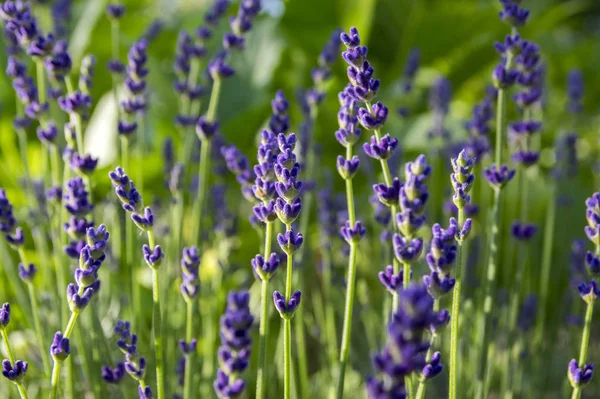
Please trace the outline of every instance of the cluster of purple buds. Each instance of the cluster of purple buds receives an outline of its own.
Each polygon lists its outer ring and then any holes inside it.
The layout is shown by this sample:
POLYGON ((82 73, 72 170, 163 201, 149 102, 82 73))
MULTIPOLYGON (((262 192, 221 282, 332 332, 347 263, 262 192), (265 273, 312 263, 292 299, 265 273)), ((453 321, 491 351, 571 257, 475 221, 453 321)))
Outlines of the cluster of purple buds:
POLYGON ((125 356, 125 362, 117 364, 116 368, 103 367, 102 374, 105 381, 109 383, 120 383, 126 371, 134 380, 139 382, 138 392, 140 398, 152 398, 152 392, 150 387, 145 385, 144 381, 147 364, 145 358, 140 355, 137 350, 138 336, 131 332, 131 324, 127 321, 118 320, 116 325, 113 330, 118 338, 117 345, 121 351, 125 356))
POLYGON ((233 49, 244 49, 245 45, 244 35, 252 28, 254 19, 256 18, 261 9, 261 4, 260 0, 245 0, 241 2, 236 16, 229 18, 231 32, 225 34, 223 38, 223 47, 228 50, 233 49))
POLYGON ((369 377, 366 382, 367 394, 370 399, 389 398, 404 398, 407 393, 405 385, 405 377, 410 375, 414 372, 421 372, 424 378, 432 378, 442 370, 439 352, 434 355, 430 364, 426 364, 424 354, 430 346, 425 339, 425 332, 429 330, 439 317, 433 310, 433 300, 423 285, 413 284, 406 289, 400 291, 399 308, 388 325, 386 345, 382 352, 373 357, 374 368, 380 377, 369 377))
POLYGON ((77 313, 84 309, 100 287, 100 280, 98 280, 98 272, 103 263, 106 258, 105 252, 109 235, 104 225, 101 225, 96 229, 89 227, 86 232, 86 243, 80 251, 79 260, 79 266, 74 273, 76 284, 69 284, 67 288, 67 298, 70 308, 73 313, 77 313))
POLYGON ((13 366, 9 360, 5 359, 2 362, 2 375, 10 381, 15 384, 19 385, 23 380, 27 372, 28 367, 28 363, 26 361, 16 360, 13 366))
POLYGON ((279 266, 280 262, 279 256, 273 251, 267 260, 260 254, 256 255, 251 261, 252 268, 255 275, 258 280, 270 280, 279 266))
POLYGON ((198 249, 194 246, 183 249, 181 262, 182 278, 182 282, 180 288, 182 294, 186 302, 194 301, 199 292, 199 274, 200 258, 198 253, 198 249))
POLYGON ((426 256, 426 260, 432 273, 423 277, 423 281, 432 297, 437 299, 451 291, 455 284, 455 279, 450 277, 450 273, 457 259, 457 239, 463 232, 468 233, 471 225, 470 221, 465 222, 461 233, 457 220, 451 217, 448 229, 443 229, 439 224, 435 224, 432 228, 432 236, 429 253, 426 256))
POLYGON ((119 3, 111 3, 107 5, 106 9, 106 13, 108 17, 112 20, 118 20, 122 18, 124 16, 125 12, 125 7, 123 4, 119 3))
POLYGON ((13 207, 6 195, 6 191, 4 189, 0 189, 0 230, 11 247, 16 249, 20 247, 24 244, 24 231, 18 226, 17 221, 13 213, 13 207))
MULTIPOLYGON (((7 75, 12 79, 12 85, 18 98, 24 106, 27 117, 33 119, 37 119, 43 116, 48 110, 48 103, 40 103, 38 95, 38 90, 32 77, 28 74, 26 65, 15 57, 12 56, 8 58, 6 71, 7 75)), ((26 128, 28 120, 20 118, 14 122, 17 127, 26 128)))
POLYGON ((123 209, 131 214, 131 218, 136 225, 143 231, 147 231, 151 230, 154 224, 154 216, 150 207, 146 207, 144 208, 141 194, 137 190, 133 182, 121 167, 117 167, 114 171, 109 172, 109 177, 113 185, 116 194, 122 204, 123 209))
POLYGON ((214 389, 218 398, 225 399, 239 397, 244 391, 246 383, 240 376, 248 366, 250 360, 252 340, 251 331, 254 320, 249 308, 250 295, 247 291, 229 292, 226 310, 220 320, 220 333, 221 345, 218 350, 219 367, 214 385, 214 389))
POLYGON ((0 329, 4 330, 8 325, 10 321, 11 308, 9 303, 4 303, 0 308, 0 329))
POLYGON ((445 140, 450 140, 450 131, 445 126, 445 120, 449 110, 450 102, 452 98, 452 87, 450 81, 444 77, 440 77, 434 81, 429 94, 429 105, 432 111, 434 121, 432 129, 428 132, 428 136, 431 138, 439 137, 445 140))
POLYGON ((596 248, 595 253, 588 251, 585 258, 590 275, 595 278, 600 276, 600 257, 599 253, 600 243, 600 193, 594 193, 591 197, 586 200, 586 217, 588 225, 585 228, 586 235, 596 248))
POLYGON ((488 168, 484 168, 484 176, 492 188, 496 190, 500 190, 507 184, 512 180, 515 175, 516 171, 515 169, 510 169, 508 166, 504 164, 499 167, 495 164, 493 164, 488 168))
MULTIPOLYGON (((50 55, 45 60, 45 67, 52 81, 56 84, 61 84, 67 77, 71 71, 72 67, 72 61, 68 52, 68 46, 67 42, 63 40, 58 40, 55 44, 50 55)), ((60 93, 59 89, 56 93, 60 93)))
POLYGON ((95 71, 96 61, 95 56, 91 55, 86 55, 81 61, 79 81, 79 90, 83 93, 89 95, 91 89, 93 85, 93 79, 95 71))
POLYGON ((499 13, 500 19, 507 24, 512 27, 517 28, 522 27, 527 22, 529 15, 529 11, 520 7, 519 5, 520 1, 514 0, 500 0, 503 8, 499 13))
POLYGON ((254 192, 253 194, 252 186, 255 175, 250 166, 248 158, 234 145, 230 145, 228 146, 222 146, 220 150, 221 154, 224 158, 227 169, 233 173, 236 177, 236 180, 240 183, 242 192, 245 198, 253 204, 256 200, 254 192))
MULTIPOLYGON (((399 210, 395 217, 395 221, 401 234, 407 238, 411 238, 424 224, 426 219, 424 213, 425 208, 429 195, 426 183, 432 172, 432 167, 428 164, 425 156, 421 154, 412 162, 408 162, 405 166, 405 182, 401 184, 398 180, 394 180, 392 186, 387 188, 388 201, 396 201, 399 205, 399 210)), ((374 186, 374 191, 378 194, 380 201, 384 202, 382 186, 374 186)))
POLYGON ((126 70, 125 86, 127 89, 127 98, 121 102, 120 106, 123 119, 119 120, 118 125, 118 133, 126 137, 130 137, 137 129, 136 116, 145 112, 147 107, 146 92, 146 78, 149 72, 146 66, 147 60, 147 46, 148 44, 146 39, 141 39, 132 45, 128 53, 128 63, 126 70))
POLYGON ((53 341, 50 347, 50 353, 53 359, 57 362, 63 361, 69 356, 71 352, 69 339, 63 336, 62 332, 56 332, 54 336, 53 341))
POLYGON ((6 22, 5 31, 11 34, 22 47, 27 48, 40 36, 40 34, 36 20, 33 14, 29 3, 27 2, 18 0, 14 1, 9 0, 0 4, 0 18, 6 22))
POLYGON ((470 192, 475 178, 474 174, 471 173, 475 162, 472 158, 469 158, 464 148, 459 154, 457 158, 452 158, 451 161, 453 172, 451 175, 451 182, 454 190, 453 201, 454 205, 459 209, 464 209, 465 206, 470 203, 470 197, 468 193, 470 192))
POLYGON ((58 98, 58 103, 62 110, 72 116, 76 115, 84 120, 88 119, 88 111, 92 105, 92 101, 90 95, 79 91, 74 91, 58 98))
POLYGON ((349 33, 342 32, 340 35, 341 42, 345 45, 346 49, 341 55, 348 65, 347 74, 352 86, 349 92, 356 101, 370 102, 376 96, 380 86, 380 79, 373 79, 374 68, 370 64, 367 59, 368 47, 360 45, 360 38, 359 33, 356 27, 352 27, 349 33))
POLYGON ((464 123, 465 128, 469 134, 469 138, 466 145, 467 153, 469 157, 473 158, 475 162, 480 162, 483 158, 490 150, 489 136, 490 128, 489 124, 494 115, 493 102, 496 95, 496 90, 492 88, 492 93, 489 93, 484 100, 473 108, 472 114, 472 118, 464 123))
POLYGON ((566 107, 569 112, 573 114, 580 114, 583 110, 582 100, 584 93, 584 88, 583 75, 580 70, 576 69, 571 69, 568 74, 567 81, 567 92, 568 102, 566 107))
POLYGON ((85 244, 85 238, 88 229, 93 226, 93 221, 88 221, 87 216, 92 212, 94 208, 89 199, 89 193, 81 176, 68 181, 65 187, 62 198, 63 205, 72 217, 64 225, 65 230, 72 241, 64 248, 65 253, 70 257, 74 259, 78 259, 85 244))
POLYGON ((304 94, 304 100, 307 105, 307 112, 310 113, 310 109, 323 101, 325 97, 323 87, 327 81, 331 78, 331 69, 337 58, 341 42, 340 38, 341 30, 337 29, 331 34, 330 38, 323 48, 318 59, 318 66, 312 69, 311 76, 313 83, 313 87, 307 90, 304 94))

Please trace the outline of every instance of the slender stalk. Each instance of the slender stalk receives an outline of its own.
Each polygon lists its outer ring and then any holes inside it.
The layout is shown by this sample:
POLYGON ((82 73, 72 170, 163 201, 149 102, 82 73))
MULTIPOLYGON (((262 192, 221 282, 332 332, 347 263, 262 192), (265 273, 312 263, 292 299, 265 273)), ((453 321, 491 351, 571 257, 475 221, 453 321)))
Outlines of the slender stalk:
POLYGON ((14 365, 15 361, 15 358, 10 346, 8 334, 5 328, 0 328, 0 333, 2 336, 4 343, 10 362, 14 365))
MULTIPOLYGON (((192 397, 192 378, 193 380, 192 371, 193 365, 192 360, 193 352, 185 356, 186 358, 184 380, 184 399, 188 399, 192 397)), ((195 301, 187 301, 186 326, 186 342, 190 342, 193 338, 193 323, 194 305, 195 301)))
MULTIPOLYGON (((40 347, 44 370, 46 375, 50 375, 50 366, 48 354, 44 349, 44 342, 43 338, 44 336, 39 316, 40 315, 38 305, 37 294, 32 282, 26 282, 28 289, 29 296, 31 304, 31 308, 36 338, 40 347)), ((18 251, 21 262, 25 268, 28 264, 28 262, 23 248, 19 247, 18 251)))
POLYGON ((284 399, 291 399, 291 366, 292 362, 291 355, 291 319, 284 319, 284 399))
MULTIPOLYGON (((591 331, 591 326, 594 308, 595 300, 590 300, 587 305, 581 343, 580 353, 579 357, 578 362, 579 367, 584 367, 587 357, 588 348, 591 331)), ((574 399, 580 399, 582 391, 582 387, 574 388, 571 398, 574 399)))
MULTIPOLYGON (((165 399, 164 376, 163 345, 162 340, 162 325, 160 303, 159 276, 157 267, 152 269, 153 307, 153 327, 155 347, 156 367, 157 389, 157 399, 165 399)), ((153 250, 155 246, 155 240, 153 230, 147 230, 148 244, 153 250)))
POLYGON ((556 188, 553 181, 552 183, 547 208, 544 227, 544 236, 542 258, 542 268, 540 282, 540 302, 541 304, 535 339, 535 343, 538 347, 542 342, 545 324, 546 323, 547 301, 548 295, 552 256, 552 251, 554 240, 554 236, 556 213, 556 188))
POLYGON ((16 384, 21 398, 24 399, 28 399, 28 394, 27 396, 26 388, 20 383, 18 384, 16 384))
MULTIPOLYGON (((458 242, 456 276, 455 275, 456 282, 453 291, 451 314, 451 331, 450 364, 449 391, 449 399, 457 399, 458 369, 457 371, 458 361, 459 321, 459 316, 462 282, 463 256, 462 252, 463 241, 458 242)), ((459 228, 462 228, 465 221, 464 210, 461 208, 458 209, 458 220, 459 228)))
MULTIPOLYGON (((268 330, 269 300, 269 279, 266 278, 261 281, 261 310, 259 332, 259 343, 258 364, 256 398, 261 399, 266 396, 265 379, 267 375, 267 364, 266 359, 268 330)), ((267 222, 264 247, 264 257, 266 261, 270 255, 274 225, 272 222, 267 222)))
MULTIPOLYGON (((348 359, 351 340, 352 317, 355 294, 356 274, 356 262, 357 242, 352 241, 350 244, 350 253, 348 263, 348 268, 346 298, 344 316, 344 321, 341 340, 341 345, 339 361, 339 377, 337 394, 337 398, 342 399, 344 392, 344 385, 345 371, 348 359)), ((353 229, 356 219, 353 184, 352 179, 345 179, 347 205, 349 222, 353 229)), ((350 144, 346 149, 346 160, 352 159, 353 153, 353 148, 350 144)))
MULTIPOLYGON (((51 388, 50 399, 57 399, 58 386, 60 375, 60 371, 63 360, 56 360, 55 358, 51 378, 51 388)), ((72 332, 78 318, 80 311, 72 312, 66 327, 64 331, 63 338, 69 338, 72 332)), ((83 287, 81 287, 79 291, 80 296, 83 292, 83 287)))

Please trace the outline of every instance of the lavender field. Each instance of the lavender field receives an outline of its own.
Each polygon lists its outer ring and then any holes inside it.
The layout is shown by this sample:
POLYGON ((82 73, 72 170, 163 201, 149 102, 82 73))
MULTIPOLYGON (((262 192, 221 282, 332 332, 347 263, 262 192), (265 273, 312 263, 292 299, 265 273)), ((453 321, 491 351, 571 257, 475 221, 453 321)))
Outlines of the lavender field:
POLYGON ((600 291, 600 82, 596 77, 600 60, 600 4, 595 0, 60 0, 1 0, 0 147, 0 398, 91 398, 448 399, 600 398, 594 366, 600 359, 600 327, 593 311, 600 291))

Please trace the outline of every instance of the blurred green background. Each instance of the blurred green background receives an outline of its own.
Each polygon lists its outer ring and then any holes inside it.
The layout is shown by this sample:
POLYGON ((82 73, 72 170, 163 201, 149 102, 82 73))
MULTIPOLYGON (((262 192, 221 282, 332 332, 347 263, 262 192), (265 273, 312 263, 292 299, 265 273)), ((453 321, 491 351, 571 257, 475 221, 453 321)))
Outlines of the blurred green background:
MULTIPOLYGON (((436 78, 444 75, 452 84, 454 95, 447 124, 456 142, 467 137, 462 124, 470 115, 473 105, 482 99, 498 57, 492 45, 510 31, 498 18, 499 3, 492 0, 263 0, 264 11, 249 37, 246 51, 232 61, 239 74, 224 83, 218 115, 226 141, 236 144, 250 159, 254 159, 256 136, 269 117, 271 99, 279 88, 293 101, 296 89, 310 87, 310 71, 315 65, 320 51, 334 29, 357 26, 365 43, 369 45, 369 58, 383 84, 379 98, 393 109, 408 100, 399 97, 402 72, 408 54, 415 46, 421 50, 421 64, 410 100, 413 113, 403 121, 394 112, 385 129, 399 140, 406 153, 402 163, 431 148, 426 134, 433 122, 427 104, 428 89, 436 78)), ((545 212, 549 169, 553 162, 552 144, 559 132, 576 130, 581 138, 578 148, 581 167, 578 179, 564 183, 562 189, 570 201, 559 209, 553 260, 552 291, 547 307, 557 339, 542 346, 540 355, 549 366, 531 370, 533 386, 551 382, 552 391, 537 397, 564 398, 567 362, 575 356, 580 337, 579 327, 566 327, 565 316, 573 309, 564 301, 568 291, 568 259, 572 238, 583 236, 585 198, 598 188, 590 165, 597 159, 600 88, 600 80, 596 78, 600 59, 600 3, 596 0, 529 0, 522 3, 531 10, 530 22, 521 31, 522 37, 540 44, 547 75, 541 166, 529 172, 534 175, 532 220, 541 223, 545 212), (565 113, 567 72, 574 67, 582 70, 585 82, 584 112, 575 120, 565 113)), ((176 39, 180 28, 191 32, 200 24, 209 0, 124 0, 128 12, 122 21, 121 55, 124 59, 128 47, 158 18, 163 28, 149 46, 150 87, 151 96, 147 127, 148 144, 155 151, 136 166, 143 169, 146 177, 146 197, 166 196, 160 148, 165 137, 173 137, 179 147, 181 143, 173 122, 176 112, 177 98, 172 86, 175 77, 172 68, 176 39)), ((96 105, 86 137, 86 147, 101 155, 101 167, 95 174, 95 198, 104 198, 111 188, 105 171, 115 166, 114 114, 111 110, 110 77, 105 67, 111 52, 110 25, 104 13, 106 0, 74 1, 70 46, 75 70, 82 56, 92 52, 98 59, 92 94, 96 105)), ((18 185, 21 169, 16 138, 11 126, 15 105, 10 80, 0 73, 0 187, 6 187, 17 209, 25 200, 18 185)), ((336 156, 343 151, 332 135, 337 128, 337 94, 346 84, 345 67, 341 60, 334 66, 334 76, 328 87, 328 97, 320 110, 314 134, 321 151, 315 180, 322 185, 326 176, 325 169, 334 169, 336 156)), ((239 210, 241 238, 228 261, 233 264, 246 265, 258 247, 258 239, 246 222, 251 207, 239 204, 239 194, 232 181, 229 197, 232 209, 239 210)), ((384 294, 377 291, 376 274, 384 265, 369 263, 368 249, 359 256, 359 273, 366 278, 365 296, 377 304, 384 294)), ((532 245, 530 267, 526 273, 526 290, 537 291, 542 238, 540 233, 532 245)), ((366 200, 371 193, 372 179, 362 172, 355 186, 362 205, 356 210, 362 220, 372 219, 372 211, 366 200)), ((365 331, 356 328, 352 357, 354 368, 364 374, 369 372, 368 348, 361 348, 365 331)), ((40 146, 32 128, 29 132, 29 155, 35 176, 42 176, 40 146)), ((506 227, 512 218, 510 205, 516 201, 516 183, 506 195, 504 219, 506 227)), ((36 5, 36 13, 42 18, 42 26, 49 26, 49 13, 45 5, 36 5)), ((505 255, 500 269, 501 287, 509 279, 503 271, 510 270, 510 258, 505 255)), ((316 247, 319 241, 317 224, 310 226, 307 239, 316 247)), ((298 125, 302 116, 294 101, 292 111, 292 132, 298 125)), ((591 359, 600 359, 600 340, 592 339, 591 359)), ((467 294, 467 306, 478 306, 472 288, 467 294)), ((349 390, 355 388, 363 378, 350 374, 349 390)), ((343 287, 338 287, 336 306, 340 311, 343 303, 343 287)), ((590 398, 600 394, 597 383, 585 392, 590 398)), ((342 190, 342 180, 333 175, 334 190, 342 190)), ((478 232, 487 229, 483 217, 477 221, 478 232)), ((359 312, 370 309, 368 300, 359 304, 359 312)), ((443 198, 432 198, 432 206, 440 207, 443 198)), ((0 52, 0 65, 6 66, 6 55, 0 52)), ((516 110, 509 108, 509 120, 516 118, 516 110)), ((442 393, 444 378, 434 382, 439 388, 442 393)), ((479 175, 475 190, 479 192, 481 180, 479 175)), ((343 273, 344 262, 337 265, 343 273)))

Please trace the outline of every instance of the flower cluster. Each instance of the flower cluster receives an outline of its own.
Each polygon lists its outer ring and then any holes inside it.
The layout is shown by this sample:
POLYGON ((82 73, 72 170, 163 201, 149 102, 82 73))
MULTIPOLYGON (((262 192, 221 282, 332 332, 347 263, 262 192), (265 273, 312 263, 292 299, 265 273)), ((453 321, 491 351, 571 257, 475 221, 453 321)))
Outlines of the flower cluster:
POLYGON ((125 86, 127 90, 127 98, 120 103, 122 119, 118 123, 118 130, 119 134, 129 138, 138 128, 136 120, 137 115, 142 114, 146 111, 147 106, 146 91, 146 78, 149 72, 146 66, 147 60, 147 49, 148 43, 146 39, 141 39, 132 45, 128 53, 128 63, 126 70, 125 86))
POLYGON ((100 287, 100 280, 98 280, 98 272, 106 257, 105 253, 109 236, 109 234, 104 225, 100 225, 97 229, 90 227, 86 231, 86 243, 80 251, 79 258, 79 266, 74 273, 76 284, 69 284, 67 288, 67 298, 70 308, 73 313, 78 313, 85 308, 100 287))
POLYGON ((224 399, 240 396, 245 389, 246 383, 240 376, 248 366, 250 358, 252 341, 251 330, 254 319, 249 310, 249 293, 245 291, 239 292, 229 292, 226 311, 220 320, 220 331, 221 345, 218 350, 219 368, 214 385, 215 393, 219 398, 224 399))
POLYGON ((114 171, 109 172, 109 177, 113 185, 116 194, 122 204, 123 209, 131 214, 131 218, 136 225, 143 231, 151 230, 154 224, 154 216, 150 207, 146 207, 144 208, 141 194, 137 190, 133 182, 121 167, 117 167, 114 171))
POLYGON ((5 189, 0 189, 0 231, 4 236, 9 245, 16 249, 20 247, 24 244, 24 231, 18 226, 17 221, 13 213, 13 206, 7 197, 5 189))
POLYGON ((437 299, 451 291, 455 284, 456 280, 449 275, 457 259, 457 249, 456 238, 459 231, 458 223, 455 218, 451 218, 448 229, 443 229, 439 224, 435 224, 432 228, 432 236, 429 253, 425 257, 432 274, 423 277, 423 281, 428 291, 432 297, 437 299))
POLYGON ((193 247, 183 249, 181 262, 182 278, 182 282, 180 288, 182 294, 186 302, 189 302, 194 300, 198 294, 199 290, 199 274, 200 258, 196 246, 191 246, 193 247))
MULTIPOLYGON (((369 377, 366 382, 368 397, 372 399, 385 398, 404 398, 406 394, 405 377, 410 375, 414 372, 422 372, 427 365, 424 354, 430 346, 425 340, 425 331, 429 330, 431 325, 435 323, 438 316, 433 310, 433 300, 423 285, 413 284, 400 292, 399 309, 392 317, 387 330, 387 342, 383 351, 375 356, 373 360, 374 367, 380 377, 369 377)), ((424 373, 428 379, 441 371, 440 356, 437 352, 424 373)))
POLYGON ((485 155, 490 152, 490 145, 488 135, 490 131, 490 122, 494 115, 493 104, 497 94, 496 89, 490 86, 490 90, 486 91, 486 96, 483 101, 474 107, 472 113, 472 118, 464 123, 464 127, 469 132, 469 137, 466 146, 467 153, 469 157, 473 158, 475 162, 480 162, 485 155))
POLYGON ((131 377, 139 383, 138 390, 140 399, 148 398, 152 398, 152 392, 149 386, 145 385, 144 380, 147 366, 145 358, 139 355, 137 348, 138 340, 137 335, 132 333, 130 323, 127 321, 118 320, 116 325, 113 330, 118 339, 116 344, 125 356, 125 362, 117 364, 116 368, 112 369, 109 367, 103 367, 102 374, 106 382, 111 383, 117 383, 121 381, 124 376, 124 371, 128 373, 131 377))
POLYGON ((64 249, 65 253, 71 258, 78 259, 81 251, 85 245, 86 233, 88 229, 94 225, 93 221, 87 219, 88 215, 93 211, 94 207, 89 198, 89 193, 81 176, 70 180, 66 183, 63 195, 63 204, 65 208, 72 217, 64 224, 64 228, 71 241, 64 249))
POLYGON ((453 201, 454 204, 459 210, 465 208, 466 205, 470 203, 470 197, 468 194, 472 187, 475 176, 471 173, 475 162, 472 158, 469 158, 464 148, 459 154, 457 158, 452 158, 451 161, 453 172, 451 175, 451 182, 454 190, 453 201))

